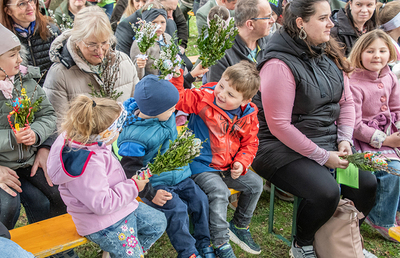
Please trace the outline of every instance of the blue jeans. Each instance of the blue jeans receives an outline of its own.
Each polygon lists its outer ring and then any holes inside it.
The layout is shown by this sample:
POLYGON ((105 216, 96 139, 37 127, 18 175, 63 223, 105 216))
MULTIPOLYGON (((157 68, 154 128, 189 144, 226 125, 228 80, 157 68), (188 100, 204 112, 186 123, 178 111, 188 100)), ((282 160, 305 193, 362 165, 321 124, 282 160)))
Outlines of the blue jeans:
POLYGON ((111 257, 125 258, 136 257, 141 257, 145 251, 147 251, 156 240, 159 239, 165 230, 167 223, 164 214, 154 209, 143 203, 139 203, 139 205, 135 211, 123 219, 105 229, 99 231, 86 236, 91 241, 99 245, 102 250, 109 252, 111 257))
POLYGON ((66 207, 60 196, 57 186, 49 187, 45 178, 43 170, 39 168, 35 176, 30 177, 30 173, 31 167, 24 168, 16 169, 21 185, 22 193, 17 193, 17 197, 13 197, 0 189, 0 220, 8 229, 12 229, 19 217, 20 206, 21 202, 25 208, 29 223, 33 223, 59 215, 66 213, 66 207))
POLYGON ((19 245, 12 241, 6 238, 0 237, 0 247, 1 257, 14 258, 34 258, 33 254, 26 251, 19 246, 19 245))
POLYGON ((114 3, 109 3, 111 4, 106 4, 106 5, 102 7, 105 11, 105 12, 110 20, 111 16, 111 15, 113 11, 114 5, 114 3))
MULTIPOLYGON (((400 190, 400 177, 395 175, 390 174, 382 171, 376 171, 375 174, 378 183, 375 206, 372 209, 368 216, 369 218, 375 225, 383 227, 388 228, 392 227, 395 222, 395 217, 399 202, 400 190)), ((400 170, 400 161, 395 160, 388 162, 388 166, 396 169, 400 170)))
POLYGON ((168 223, 166 231, 173 246, 178 253, 178 258, 184 258, 189 257, 193 254, 198 254, 197 251, 210 245, 210 234, 208 226, 209 216, 209 208, 207 196, 205 194, 194 182, 190 177, 173 186, 160 185, 153 187, 157 190, 162 189, 171 193, 173 198, 161 207, 144 198, 142 200, 149 205, 163 212, 167 219, 168 223), (191 215, 194 228, 194 232, 193 237, 189 231, 189 220, 188 213, 191 215))
POLYGON ((36 173, 32 178, 30 175, 31 171, 31 167, 16 169, 19 179, 21 183, 22 193, 20 194, 22 203, 26 210, 27 215, 29 223, 33 223, 42 220, 61 215, 66 213, 66 206, 63 201, 58 190, 58 186, 50 187, 48 184, 44 175, 44 171, 39 167, 36 173))
POLYGON ((230 175, 230 171, 221 171, 219 172, 203 172, 192 176, 193 179, 208 196, 210 213, 210 230, 211 240, 214 246, 219 246, 229 241, 229 237, 228 232, 229 224, 226 219, 227 215, 227 207, 229 203, 230 190, 227 188, 232 188, 241 192, 241 193, 236 210, 234 214, 233 221, 237 227, 244 228, 249 225, 258 201, 263 189, 263 180, 255 173, 249 170, 245 175, 233 180, 230 175))

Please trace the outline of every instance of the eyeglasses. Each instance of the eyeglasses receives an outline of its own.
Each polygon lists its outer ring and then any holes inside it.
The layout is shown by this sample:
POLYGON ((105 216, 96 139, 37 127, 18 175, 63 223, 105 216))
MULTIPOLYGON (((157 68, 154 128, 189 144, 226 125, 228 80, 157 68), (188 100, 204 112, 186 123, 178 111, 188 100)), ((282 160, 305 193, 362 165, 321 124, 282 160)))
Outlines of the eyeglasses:
POLYGON ((16 4, 8 4, 6 5, 11 5, 16 6, 22 10, 28 9, 27 8, 29 4, 32 6, 37 4, 37 0, 30 0, 26 1, 20 2, 16 4))
POLYGON ((103 43, 97 44, 86 44, 83 40, 82 43, 86 46, 89 51, 93 52, 100 48, 102 48, 104 50, 108 49, 110 45, 110 42, 108 41, 103 43))
POLYGON ((272 13, 266 17, 251 18, 250 20, 268 20, 272 18, 272 13))

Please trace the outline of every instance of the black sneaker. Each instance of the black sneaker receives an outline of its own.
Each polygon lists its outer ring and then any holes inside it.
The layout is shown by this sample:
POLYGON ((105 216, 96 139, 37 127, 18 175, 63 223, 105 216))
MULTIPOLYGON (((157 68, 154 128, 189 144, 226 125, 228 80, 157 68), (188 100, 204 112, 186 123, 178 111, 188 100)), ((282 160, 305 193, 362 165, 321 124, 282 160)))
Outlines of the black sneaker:
POLYGON ((215 249, 215 255, 219 258, 236 258, 236 257, 234 253, 232 248, 229 243, 226 243, 215 249))
POLYGON ((260 254, 261 250, 258 244, 255 243, 252 237, 248 227, 245 229, 240 229, 235 226, 232 220, 229 223, 229 232, 230 240, 232 241, 241 247, 241 249, 249 253, 254 254, 260 254))

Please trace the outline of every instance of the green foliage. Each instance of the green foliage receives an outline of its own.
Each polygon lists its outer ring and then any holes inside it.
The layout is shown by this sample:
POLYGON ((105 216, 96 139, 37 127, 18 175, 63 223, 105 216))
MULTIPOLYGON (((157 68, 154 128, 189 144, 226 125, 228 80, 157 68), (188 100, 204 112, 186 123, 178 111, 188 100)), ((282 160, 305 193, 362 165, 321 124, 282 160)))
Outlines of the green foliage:
POLYGON ((114 90, 109 94, 106 93, 103 88, 99 88, 101 89, 98 91, 94 88, 93 84, 89 83, 88 84, 88 85, 91 89, 91 93, 89 94, 93 97, 100 98, 109 98, 115 100, 116 100, 124 93, 122 92, 117 92, 117 90, 114 90))
POLYGON ((388 164, 385 160, 390 161, 390 160, 379 152, 375 153, 367 152, 363 153, 355 153, 351 155, 347 155, 343 157, 342 158, 348 161, 353 164, 360 169, 367 171, 371 171, 373 172, 378 171, 382 171, 395 175, 400 176, 400 171, 394 168, 388 166, 388 164))
POLYGON ((233 18, 225 29, 226 22, 216 14, 210 22, 208 29, 203 26, 201 33, 197 39, 198 50, 200 54, 199 58, 202 62, 202 66, 205 68, 210 67, 213 65, 225 55, 225 50, 229 49, 232 47, 235 37, 238 33, 237 27, 235 28, 233 18))
POLYGON ((169 149, 165 153, 161 154, 161 150, 162 146, 160 146, 157 156, 154 159, 153 163, 149 163, 148 167, 152 173, 158 175, 163 172, 175 170, 179 168, 187 165, 192 162, 194 158, 200 155, 200 151, 202 143, 199 139, 195 138, 195 135, 185 126, 180 133, 177 138, 173 141, 170 140, 169 149))
POLYGON ((178 45, 182 44, 180 39, 177 46, 175 43, 177 39, 176 32, 175 32, 171 40, 172 43, 169 45, 161 47, 160 55, 160 59, 155 59, 151 57, 154 61, 152 68, 159 70, 160 74, 159 78, 161 79, 170 80, 173 75, 178 75, 175 69, 179 69, 183 61, 179 55, 180 51, 178 45))

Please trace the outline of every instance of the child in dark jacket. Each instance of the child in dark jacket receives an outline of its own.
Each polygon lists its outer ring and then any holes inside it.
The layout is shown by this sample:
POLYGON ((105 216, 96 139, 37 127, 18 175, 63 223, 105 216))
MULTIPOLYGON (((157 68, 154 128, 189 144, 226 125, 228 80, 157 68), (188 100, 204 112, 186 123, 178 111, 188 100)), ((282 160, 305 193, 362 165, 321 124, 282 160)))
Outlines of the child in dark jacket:
POLYGON ((257 202, 262 192, 263 182, 261 178, 253 172, 248 170, 254 158, 258 148, 258 140, 257 136, 258 130, 257 107, 250 101, 257 92, 260 85, 260 77, 254 65, 246 61, 242 61, 230 67, 224 72, 220 81, 206 84, 201 89, 184 89, 182 76, 170 80, 179 89, 180 99, 176 108, 187 113, 192 113, 188 126, 201 141, 208 139, 201 150, 200 156, 195 158, 190 165, 193 174, 192 178, 208 196, 210 208, 210 230, 211 240, 216 248, 216 255, 221 258, 227 257, 231 258, 235 256, 229 242, 231 240, 236 243, 244 250, 253 254, 259 254, 262 249, 254 242, 248 229, 257 202), (242 192, 233 219, 228 224, 226 220, 228 200, 230 194, 229 187, 242 192))
MULTIPOLYGON (((161 80, 155 75, 147 75, 136 85, 134 97, 124 102, 124 107, 129 113, 122 132, 118 139, 119 154, 123 157, 121 161, 127 176, 131 176, 155 158, 161 145, 161 154, 169 148, 169 140, 174 141, 177 136, 177 132, 174 113, 176 104, 179 99, 179 93, 169 81, 161 80)), ((159 175, 153 175, 140 196, 145 203, 163 212, 167 219, 168 223, 166 231, 172 244, 178 253, 178 258, 195 257, 201 257, 211 258, 215 257, 213 250, 210 246, 210 235, 208 225, 209 212, 207 196, 194 182, 190 177, 192 173, 188 165, 178 170, 164 172, 159 175), (193 237, 189 231, 189 221, 188 212, 192 217, 194 232, 193 237)))

